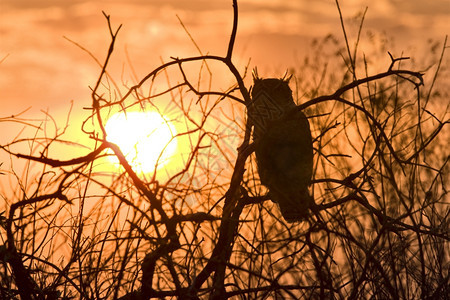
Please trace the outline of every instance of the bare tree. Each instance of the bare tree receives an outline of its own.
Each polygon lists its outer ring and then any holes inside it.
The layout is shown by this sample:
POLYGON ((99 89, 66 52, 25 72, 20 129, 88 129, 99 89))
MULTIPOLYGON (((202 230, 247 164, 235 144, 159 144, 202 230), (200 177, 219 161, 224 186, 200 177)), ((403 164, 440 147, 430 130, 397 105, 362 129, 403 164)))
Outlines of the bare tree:
MULTIPOLYGON (((233 0, 233 27, 225 56, 202 55, 184 58, 173 57, 149 73, 133 86, 119 86, 107 71, 120 28, 115 29, 106 13, 111 42, 99 76, 92 90, 91 114, 83 123, 82 130, 92 141, 92 145, 79 145, 64 139, 65 128, 29 138, 17 138, 1 147, 12 159, 26 163, 24 175, 5 169, 1 176, 11 176, 17 182, 17 189, 2 195, 7 207, 0 215, 1 235, 1 298, 42 299, 139 299, 162 298, 199 299, 249 298, 398 299, 445 299, 449 294, 449 209, 447 197, 448 157, 445 147, 448 140, 448 104, 442 112, 434 112, 431 108, 441 95, 433 91, 447 46, 445 40, 435 73, 429 87, 424 87, 424 74, 404 67, 409 58, 390 55, 391 61, 384 72, 373 75, 367 73, 368 62, 358 54, 358 43, 352 48, 346 34, 343 18, 340 12, 345 41, 342 55, 345 59, 341 77, 336 79, 337 70, 330 77, 330 86, 322 79, 315 86, 297 77, 295 84, 303 95, 297 98, 297 109, 309 118, 313 140, 314 156, 313 179, 310 189, 314 202, 303 222, 286 223, 259 179, 253 155, 255 144, 251 139, 252 125, 246 114, 246 108, 252 100, 245 84, 247 67, 240 71, 232 60, 238 25, 238 6, 233 0), (117 145, 108 140, 105 122, 113 112, 151 109, 165 113, 182 128, 174 137, 187 145, 176 170, 156 169, 151 175, 141 174, 135 170, 117 145), (90 150, 78 158, 54 159, 53 149, 62 145, 68 147, 89 146, 90 150), (213 89, 213 75, 216 69, 227 72, 232 86, 213 89), (107 172, 101 168, 107 156, 116 156, 122 171, 107 172), (16 146, 29 144, 29 153, 16 151, 16 146), (299 98, 310 99, 300 105, 299 98)), ((0 120, 22 122, 33 128, 34 122, 14 116, 0 120)))

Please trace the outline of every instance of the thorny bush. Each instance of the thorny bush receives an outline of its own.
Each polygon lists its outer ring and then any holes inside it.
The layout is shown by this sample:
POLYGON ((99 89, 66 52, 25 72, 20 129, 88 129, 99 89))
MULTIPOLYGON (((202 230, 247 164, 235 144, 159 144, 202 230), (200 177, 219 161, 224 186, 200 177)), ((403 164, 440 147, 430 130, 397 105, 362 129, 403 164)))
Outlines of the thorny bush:
MULTIPOLYGON (((447 195, 448 171, 448 99, 439 82, 447 41, 430 75, 404 68, 411 63, 406 57, 391 56, 384 72, 369 74, 371 63, 357 49, 363 22, 354 46, 350 46, 340 9, 344 43, 331 36, 313 46, 319 50, 313 66, 309 60, 291 70, 295 80, 291 81, 299 108, 308 116, 313 136, 314 172, 311 190, 316 206, 304 222, 289 224, 282 219, 276 205, 270 201, 265 188, 260 184, 252 153, 251 124, 246 121, 246 105, 249 101, 247 66, 240 71, 232 61, 238 18, 237 1, 233 1, 234 15, 232 33, 225 56, 205 55, 172 59, 152 71, 133 86, 119 86, 107 69, 120 28, 115 29, 106 13, 111 42, 97 82, 92 89, 91 113, 80 128, 92 143, 80 145, 65 139, 65 128, 55 130, 52 137, 38 125, 33 138, 17 138, 0 147, 14 161, 25 163, 24 175, 3 166, 1 178, 9 178, 10 185, 2 184, 2 197, 6 204, 0 216, 1 297, 29 299, 118 299, 148 299, 152 297, 205 298, 304 298, 443 299, 449 295, 449 211, 447 195), (114 112, 157 110, 178 128, 173 138, 180 145, 175 167, 160 168, 149 174, 141 174, 132 167, 118 146, 108 141, 104 123, 114 112), (121 169, 104 169, 108 156, 117 156, 121 169), (66 147, 67 157, 55 158, 58 147, 66 147), (333 60, 337 64, 330 74, 324 60, 333 60), (84 155, 72 157, 81 146, 90 148, 84 155), (336 54, 324 56, 322 49, 336 49, 336 54), (216 83, 213 74, 230 74, 216 83), (16 151, 23 144, 28 145, 28 153, 16 151), (225 89, 224 82, 234 82, 225 89)), ((16 116, 1 119, 2 123, 21 122, 33 128, 34 123, 16 116)))

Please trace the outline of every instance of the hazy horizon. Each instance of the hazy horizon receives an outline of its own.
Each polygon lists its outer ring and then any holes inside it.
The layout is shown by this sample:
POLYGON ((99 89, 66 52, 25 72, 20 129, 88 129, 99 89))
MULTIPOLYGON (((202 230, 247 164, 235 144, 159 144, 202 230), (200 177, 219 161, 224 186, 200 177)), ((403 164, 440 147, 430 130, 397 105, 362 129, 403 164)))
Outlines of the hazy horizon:
MULTIPOLYGON (((62 3, 58 1, 23 1, 3 0, 0 4, 0 91, 2 95, 2 116, 15 114, 28 107, 37 112, 42 109, 68 108, 72 99, 76 107, 88 106, 90 101, 88 85, 94 85, 100 69, 89 55, 63 38, 64 36, 83 46, 102 62, 109 44, 109 38, 103 11, 110 15, 114 28, 122 24, 111 66, 116 77, 120 78, 121 67, 128 71, 124 76, 127 81, 130 77, 128 67, 130 62, 139 76, 143 76, 171 56, 180 57, 199 54, 178 21, 177 16, 182 20, 204 53, 224 55, 232 23, 232 1, 164 1, 160 0, 144 1, 88 1, 82 0, 62 3)), ((234 61, 242 71, 250 58, 252 67, 256 65, 264 75, 278 76, 304 56, 314 38, 320 39, 330 33, 343 40, 338 11, 334 0, 314 1, 266 1, 244 0, 239 2, 239 24, 234 61)), ((396 54, 421 55, 430 47, 429 39, 442 43, 449 31, 450 1, 442 0, 425 3, 421 1, 397 1, 391 0, 375 1, 339 1, 351 39, 360 19, 354 17, 360 15, 368 7, 364 23, 364 31, 386 38, 390 43, 388 48, 396 54)), ((371 47, 368 41, 360 47, 371 47)))

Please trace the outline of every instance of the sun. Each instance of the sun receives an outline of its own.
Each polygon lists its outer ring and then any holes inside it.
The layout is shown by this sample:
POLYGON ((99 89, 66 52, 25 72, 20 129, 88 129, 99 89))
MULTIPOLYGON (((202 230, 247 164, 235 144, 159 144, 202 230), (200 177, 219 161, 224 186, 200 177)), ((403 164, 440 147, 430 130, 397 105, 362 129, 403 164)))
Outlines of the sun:
MULTIPOLYGON (((175 154, 177 147, 177 143, 174 137, 176 134, 175 127, 156 111, 149 112, 122 112, 112 115, 107 121, 105 127, 108 141, 117 144, 125 156, 128 162, 137 173, 151 173, 167 164, 175 154)), ((119 164, 117 157, 111 154, 110 160, 115 166, 119 164)))

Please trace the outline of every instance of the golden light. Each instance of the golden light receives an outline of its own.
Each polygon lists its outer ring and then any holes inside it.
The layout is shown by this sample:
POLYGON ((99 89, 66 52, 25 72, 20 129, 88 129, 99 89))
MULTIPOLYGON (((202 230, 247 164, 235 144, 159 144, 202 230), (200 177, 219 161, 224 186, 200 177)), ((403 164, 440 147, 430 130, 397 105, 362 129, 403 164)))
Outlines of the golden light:
MULTIPOLYGON (((157 112, 137 112, 117 113, 111 116, 106 123, 105 128, 107 135, 107 140, 118 145, 135 172, 140 173, 151 173, 167 164, 174 155, 177 148, 177 143, 174 137, 176 133, 175 128, 170 122, 166 120, 157 112)), ((118 160, 116 156, 111 155, 110 160, 113 164, 118 165, 118 160)))

